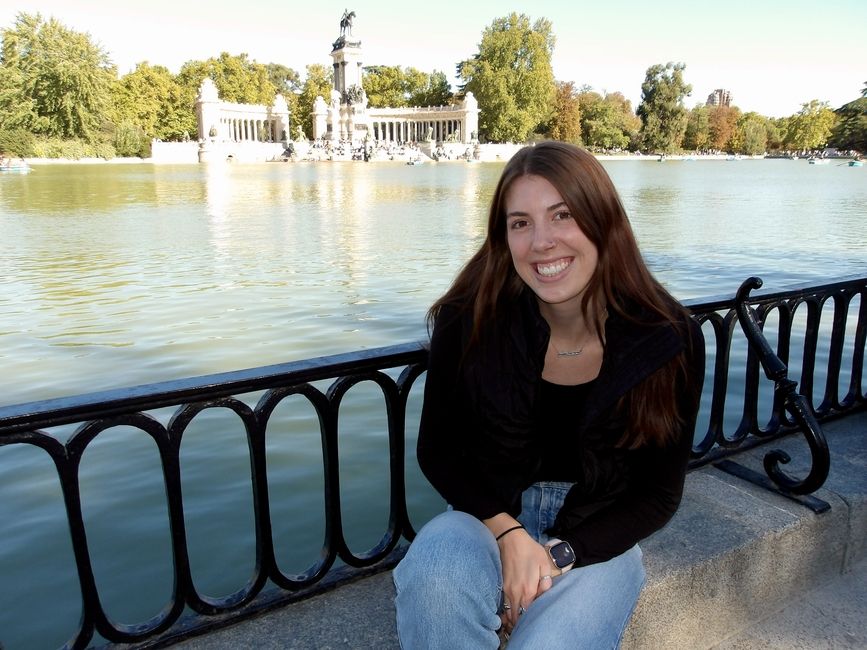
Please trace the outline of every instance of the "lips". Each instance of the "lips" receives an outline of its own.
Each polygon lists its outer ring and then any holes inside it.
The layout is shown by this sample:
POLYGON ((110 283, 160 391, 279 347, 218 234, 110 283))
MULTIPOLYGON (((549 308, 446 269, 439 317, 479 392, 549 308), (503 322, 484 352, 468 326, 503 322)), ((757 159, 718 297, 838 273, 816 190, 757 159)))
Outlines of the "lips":
POLYGON ((539 263, 535 265, 536 270, 538 274, 544 277, 552 277, 560 273, 570 266, 572 262, 572 258, 564 258, 548 263, 539 263))

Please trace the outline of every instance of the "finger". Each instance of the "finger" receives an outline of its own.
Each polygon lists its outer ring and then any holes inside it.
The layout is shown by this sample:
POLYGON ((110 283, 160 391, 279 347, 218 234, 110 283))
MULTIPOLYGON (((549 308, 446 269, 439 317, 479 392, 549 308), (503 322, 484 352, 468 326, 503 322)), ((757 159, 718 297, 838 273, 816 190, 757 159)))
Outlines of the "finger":
POLYGON ((504 608, 500 618, 504 621, 508 632, 514 626, 517 615, 517 606, 512 606, 512 602, 517 602, 517 600, 507 596, 505 600, 504 608))
POLYGON ((537 593, 537 597, 544 593, 552 587, 553 583, 553 578, 550 574, 545 574, 540 577, 539 582, 537 593))

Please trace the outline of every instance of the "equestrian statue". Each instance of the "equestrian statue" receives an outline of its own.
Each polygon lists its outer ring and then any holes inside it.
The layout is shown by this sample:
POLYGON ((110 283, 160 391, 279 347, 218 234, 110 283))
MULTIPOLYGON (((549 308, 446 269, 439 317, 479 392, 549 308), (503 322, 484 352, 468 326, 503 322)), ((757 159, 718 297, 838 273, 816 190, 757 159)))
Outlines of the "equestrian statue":
POLYGON ((345 36, 348 29, 349 36, 353 35, 352 34, 352 30, 353 20, 356 15, 354 11, 345 10, 342 17, 340 21, 340 35, 345 36))

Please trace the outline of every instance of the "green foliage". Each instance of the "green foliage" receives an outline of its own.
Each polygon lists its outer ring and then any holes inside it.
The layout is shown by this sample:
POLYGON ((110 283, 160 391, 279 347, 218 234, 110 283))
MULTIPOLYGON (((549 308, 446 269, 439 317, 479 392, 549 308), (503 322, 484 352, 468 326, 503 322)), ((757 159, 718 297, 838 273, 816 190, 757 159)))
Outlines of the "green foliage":
POLYGON ((585 146, 595 149, 611 150, 627 148, 634 139, 640 128, 640 121, 632 110, 631 103, 620 93, 609 93, 604 96, 585 87, 578 96, 581 105, 582 123, 582 135, 585 146))
POLYGON ((473 92, 479 104, 480 112, 479 126, 481 136, 488 140, 504 142, 524 142, 535 131, 550 120, 556 90, 551 64, 554 42, 550 20, 542 18, 531 25, 529 16, 513 13, 508 16, 496 19, 483 33, 478 53, 472 58, 458 64, 458 74, 464 82, 461 90, 473 92))
POLYGON ((709 148, 710 140, 710 123, 709 116, 710 108, 700 103, 689 112, 684 138, 683 145, 684 149, 692 151, 705 151, 709 148))
POLYGON ((296 125, 301 125, 307 137, 312 139, 313 133, 313 125, 312 116, 313 106, 316 98, 321 96, 326 103, 330 103, 330 94, 333 87, 333 76, 332 69, 319 64, 312 64, 307 66, 307 75, 297 102, 297 112, 292 114, 293 132, 296 125))
POLYGON ((453 99, 453 94, 445 72, 434 70, 431 74, 427 75, 424 84, 421 88, 412 91, 409 100, 409 105, 422 107, 441 106, 449 105, 453 99))
POLYGON ((678 150, 683 142, 688 119, 687 110, 683 104, 684 98, 691 93, 692 87, 684 81, 683 74, 686 64, 669 62, 664 66, 658 63, 648 68, 642 88, 642 100, 636 112, 642 121, 642 139, 645 149, 656 152, 668 153, 678 150))
POLYGON ((368 99, 369 106, 378 108, 385 107, 428 106, 447 105, 451 99, 451 90, 445 74, 437 71, 427 74, 411 67, 403 69, 399 66, 369 66, 364 69, 362 84, 368 99))
POLYGON ((802 104, 802 109, 788 119, 785 141, 786 146, 791 149, 801 151, 807 151, 817 149, 825 145, 830 137, 837 118, 834 112, 828 107, 828 103, 815 100, 802 104))
POLYGON ((830 137, 829 144, 843 150, 855 150, 863 153, 867 152, 867 83, 861 97, 846 104, 835 111, 838 119, 830 137))
POLYGON ((790 118, 785 117, 781 118, 768 118, 768 151, 781 150, 785 148, 785 138, 788 128, 788 122, 790 118))
POLYGON ((30 132, 23 128, 19 127, 7 129, 0 128, 0 153, 6 156, 25 157, 30 157, 34 156, 34 148, 35 138, 30 132))
POLYGON ((754 112, 750 112, 738 117, 736 128, 731 140, 732 152, 748 155, 761 155, 768 150, 769 119, 754 112))
POLYGON ((269 80, 277 91, 285 96, 287 96, 298 93, 301 88, 300 76, 298 72, 293 69, 281 64, 273 63, 267 63, 265 67, 269 80))
POLYGON ((115 82, 112 87, 112 109, 109 116, 117 126, 126 123, 135 125, 150 138, 171 139, 176 135, 172 126, 174 119, 170 116, 174 108, 171 102, 172 95, 177 95, 179 89, 173 75, 164 66, 151 66, 146 62, 137 63, 136 69, 115 82))
POLYGON ((268 69, 263 65, 249 60, 246 52, 236 56, 224 52, 217 58, 211 58, 205 61, 189 61, 182 66, 177 79, 181 86, 192 91, 193 101, 205 76, 210 77, 214 83, 222 100, 227 102, 271 105, 277 92, 276 88, 269 78, 268 69))
POLYGON ((139 157, 143 158, 150 157, 151 153, 151 139, 140 126, 127 122, 122 122, 116 126, 113 139, 113 145, 118 156, 127 157, 139 157))
POLYGON ((81 138, 89 141, 94 139, 110 101, 110 88, 116 73, 106 53, 90 39, 89 35, 68 29, 53 18, 46 21, 39 15, 19 13, 13 28, 2 30, 2 60, 0 78, 4 88, 0 95, 0 127, 24 127, 34 133, 65 138, 81 138))
POLYGON ((84 158, 102 158, 108 160, 115 157, 116 153, 112 144, 103 142, 92 143, 79 139, 65 139, 54 137, 36 138, 33 150, 33 156, 40 158, 57 158, 77 160, 84 158))
POLYGON ((369 106, 377 108, 386 107, 404 107, 408 105, 407 81, 400 66, 371 66, 364 69, 362 80, 362 85, 368 98, 369 106))

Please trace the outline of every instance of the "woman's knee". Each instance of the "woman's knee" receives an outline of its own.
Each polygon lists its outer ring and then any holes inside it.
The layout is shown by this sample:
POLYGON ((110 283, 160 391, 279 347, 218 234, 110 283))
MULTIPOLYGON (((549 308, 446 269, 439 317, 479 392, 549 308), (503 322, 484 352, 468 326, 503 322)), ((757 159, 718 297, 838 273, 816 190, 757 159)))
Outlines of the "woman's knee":
POLYGON ((399 590, 416 585, 432 592, 440 585, 444 591, 453 592, 465 584, 485 585, 491 583, 490 588, 498 589, 500 580, 499 554, 493 537, 485 526, 476 518, 460 511, 447 511, 434 518, 419 531, 405 557, 394 570, 395 583, 399 590))
POLYGON ((498 557, 496 543, 487 528, 477 519, 469 514, 457 511, 447 511, 435 517, 424 526, 413 541, 401 565, 424 565, 427 572, 435 565, 442 565, 445 571, 459 571, 466 570, 466 563, 477 564, 486 557, 492 560, 498 557))
POLYGON ((395 601, 399 634, 404 647, 413 647, 415 640, 426 639, 425 643, 430 646, 429 636, 434 630, 442 641, 438 647, 462 647, 445 639, 479 639, 470 647, 487 647, 491 641, 496 644, 496 630, 501 623, 496 613, 502 588, 502 581, 498 550, 493 536, 481 522, 465 513, 450 511, 433 519, 419 532, 406 555, 392 573, 397 593, 395 601))

